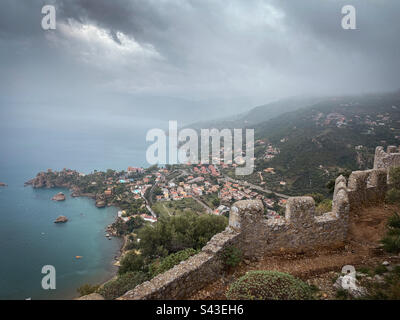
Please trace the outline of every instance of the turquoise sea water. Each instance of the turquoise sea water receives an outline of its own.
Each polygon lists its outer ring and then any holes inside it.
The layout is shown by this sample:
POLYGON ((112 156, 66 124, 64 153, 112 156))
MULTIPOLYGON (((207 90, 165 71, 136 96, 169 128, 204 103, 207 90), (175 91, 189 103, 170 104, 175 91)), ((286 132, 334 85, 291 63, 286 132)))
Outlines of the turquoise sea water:
POLYGON ((30 297, 34 299, 56 299, 71 298, 77 295, 76 288, 85 283, 98 283, 108 279, 115 270, 112 264, 114 256, 118 254, 121 244, 121 240, 116 238, 108 241, 105 237, 105 227, 115 219, 117 209, 112 207, 101 209, 95 208, 93 200, 86 198, 71 198, 67 189, 34 189, 30 187, 24 187, 20 180, 12 183, 8 187, 0 189, 0 252, 1 256, 0 273, 0 299, 24 299, 30 297), (42 276, 41 270, 44 265, 53 265, 56 270, 56 290, 42 290, 41 285, 42 276), (67 196, 66 201, 60 202, 50 201, 51 197, 59 191, 64 192, 67 196), (68 217, 69 221, 64 224, 57 224, 53 222, 60 214, 68 217), (75 256, 82 256, 82 259, 76 259, 75 256))
POLYGON ((77 138, 74 133, 45 132, 41 133, 37 129, 30 132, 10 131, 4 132, 0 141, 0 182, 8 183, 8 187, 0 187, 0 299, 63 299, 76 297, 78 287, 86 283, 97 284, 110 278, 115 271, 114 258, 119 252, 122 240, 115 238, 108 240, 105 236, 105 227, 114 221, 118 208, 111 207, 99 209, 95 207, 94 200, 87 198, 71 198, 68 190, 54 189, 34 189, 29 186, 24 188, 24 182, 34 177, 38 172, 48 169, 61 170, 65 167, 88 173, 95 169, 102 170, 109 168, 121 170, 131 166, 146 166, 145 158, 146 144, 145 139, 146 125, 140 128, 136 125, 133 133, 106 137, 95 132, 90 135, 77 138), (56 290, 42 290, 41 285, 42 276, 41 270, 44 265, 53 265, 56 269, 56 290), (50 199, 59 191, 65 192, 67 199, 63 202, 55 202, 50 199), (66 215, 70 220, 65 224, 54 224, 54 220, 61 215, 66 215), (75 256, 84 256, 76 260, 75 256))

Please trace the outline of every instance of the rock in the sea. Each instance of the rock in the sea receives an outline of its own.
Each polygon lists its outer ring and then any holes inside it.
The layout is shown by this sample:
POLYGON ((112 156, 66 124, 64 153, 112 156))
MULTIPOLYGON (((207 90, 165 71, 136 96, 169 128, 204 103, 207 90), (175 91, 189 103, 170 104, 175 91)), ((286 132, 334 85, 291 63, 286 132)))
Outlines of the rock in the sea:
POLYGON ((66 223, 68 220, 68 218, 64 216, 60 216, 53 222, 56 223, 66 223))
POLYGON ((0 182, 0 187, 6 187, 7 185, 7 184, 0 182))
POLYGON ((101 208, 105 207, 106 205, 105 201, 99 200, 100 201, 96 201, 96 207, 101 208))
POLYGON ((66 199, 65 195, 61 192, 59 192, 59 193, 55 195, 52 199, 52 200, 57 201, 64 201, 66 199))

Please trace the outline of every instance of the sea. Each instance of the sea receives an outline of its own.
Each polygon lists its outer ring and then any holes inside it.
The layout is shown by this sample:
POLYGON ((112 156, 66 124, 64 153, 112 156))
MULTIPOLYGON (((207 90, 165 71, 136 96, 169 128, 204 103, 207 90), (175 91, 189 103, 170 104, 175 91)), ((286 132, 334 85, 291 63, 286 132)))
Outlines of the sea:
POLYGON ((87 283, 94 285, 110 279, 116 273, 115 258, 119 253, 122 240, 117 238, 109 240, 105 237, 105 228, 116 219, 117 207, 95 208, 94 200, 84 197, 72 198, 68 189, 34 189, 29 186, 24 187, 24 182, 35 177, 37 173, 48 169, 59 170, 66 168, 74 169, 84 173, 109 169, 125 170, 129 166, 147 166, 145 155, 148 144, 145 139, 147 130, 162 125, 144 121, 135 121, 128 130, 117 130, 97 128, 87 132, 74 133, 74 130, 57 132, 56 126, 50 131, 39 128, 17 129, 9 128, 0 130, 0 182, 6 183, 8 187, 0 187, 0 299, 70 299, 78 296, 77 288, 87 283), (47 265, 55 266, 56 274, 56 289, 42 289, 42 279, 47 275, 42 272, 42 268, 47 265), (66 193, 66 201, 56 202, 50 199, 58 192, 66 193), (70 220, 64 224, 55 224, 54 220, 61 215, 65 216, 70 220))

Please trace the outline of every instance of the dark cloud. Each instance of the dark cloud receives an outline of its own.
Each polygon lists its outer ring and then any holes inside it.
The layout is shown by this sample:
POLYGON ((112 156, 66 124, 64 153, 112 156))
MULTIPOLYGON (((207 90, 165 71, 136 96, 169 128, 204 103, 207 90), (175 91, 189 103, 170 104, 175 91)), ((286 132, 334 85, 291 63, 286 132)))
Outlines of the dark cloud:
MULTIPOLYGON (((390 90, 398 88, 400 75, 400 44, 397 39, 400 32, 399 12, 400 2, 395 0, 302 0, 242 0, 220 1, 204 0, 170 1, 148 0, 66 0, 28 1, 2 0, 0 14, 0 55, 1 67, 0 109, 10 102, 23 108, 22 102, 56 105, 59 113, 77 110, 97 110, 100 115, 111 106, 117 114, 143 114, 143 108, 157 117, 165 110, 172 110, 174 115, 192 117, 194 110, 205 108, 217 116, 243 111, 243 107, 249 107, 281 97, 303 94, 330 94, 390 90), (40 26, 41 7, 45 4, 54 4, 57 9, 57 31, 43 31, 40 26), (357 30, 342 30, 341 25, 341 7, 349 3, 357 8, 357 30)), ((199 115, 209 117, 207 111, 199 115)))

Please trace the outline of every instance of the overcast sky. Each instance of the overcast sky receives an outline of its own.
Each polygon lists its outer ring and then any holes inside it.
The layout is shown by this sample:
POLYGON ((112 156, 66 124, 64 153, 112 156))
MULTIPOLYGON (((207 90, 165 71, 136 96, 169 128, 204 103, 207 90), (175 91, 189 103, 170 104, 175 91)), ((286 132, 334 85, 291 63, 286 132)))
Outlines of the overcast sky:
POLYGON ((283 97, 308 94, 316 95, 393 90, 399 88, 400 68, 399 58, 400 0, 225 0, 55 0, 2 0, 0 14, 0 113, 4 119, 23 115, 33 118, 56 118, 61 116, 84 122, 96 113, 100 122, 113 120, 126 121, 126 116, 141 116, 147 114, 160 118, 191 115, 195 121, 200 114, 192 112, 203 109, 203 117, 220 116, 225 113, 235 113, 283 97), (41 27, 41 9, 44 4, 54 4, 57 11, 57 30, 44 32, 41 27), (341 26, 341 7, 347 4, 353 4, 357 11, 357 30, 344 30, 341 26))

